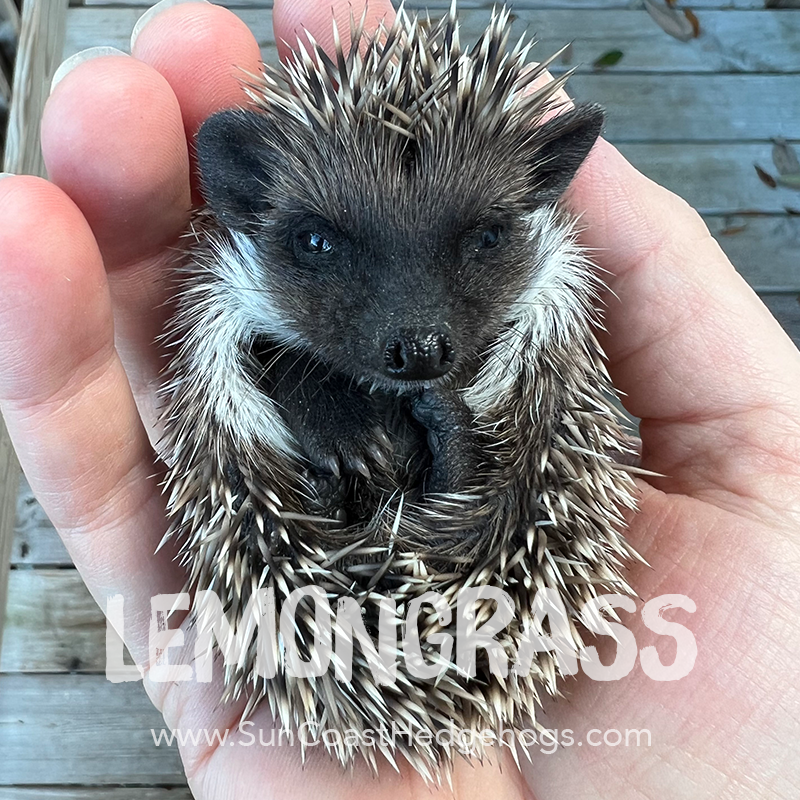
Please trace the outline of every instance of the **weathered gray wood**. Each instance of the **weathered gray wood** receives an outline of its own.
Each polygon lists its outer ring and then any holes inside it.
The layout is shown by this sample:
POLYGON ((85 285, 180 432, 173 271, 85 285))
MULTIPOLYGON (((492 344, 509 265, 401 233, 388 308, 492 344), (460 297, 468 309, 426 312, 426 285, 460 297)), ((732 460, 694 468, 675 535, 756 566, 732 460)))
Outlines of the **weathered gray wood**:
MULTIPOLYGON (((732 72, 790 73, 800 71, 800 13, 777 14, 770 11, 739 13, 709 11, 703 16, 704 36, 686 44, 666 35, 645 11, 587 10, 578 15, 566 10, 530 10, 514 5, 515 29, 520 33, 527 27, 539 41, 533 52, 534 57, 544 58, 574 40, 571 64, 581 71, 591 71, 593 62, 611 48, 624 52, 622 60, 609 72, 615 74, 630 72, 697 73, 732 72)), ((69 11, 65 56, 100 43, 127 50, 131 27, 143 10, 139 8, 77 8, 69 11)), ((237 13, 253 31, 268 61, 276 59, 271 10, 237 9, 237 13)), ((475 40, 486 25, 490 12, 488 6, 478 11, 461 10, 463 41, 475 40)))
MULTIPOLYGON (((515 11, 522 9, 548 10, 553 9, 583 9, 639 10, 643 8, 643 0, 518 0, 511 4, 515 11)), ((765 6, 764 0, 692 0, 691 7, 695 10, 716 10, 720 9, 731 10, 763 10, 765 6)), ((148 0, 84 0, 84 5, 93 7, 113 5, 122 6, 147 7, 153 4, 148 0)), ((272 0, 228 0, 219 4, 232 8, 272 8, 272 0)), ((421 8, 444 9, 449 8, 450 0, 431 0, 426 3, 421 0, 412 0, 406 4, 411 9, 421 8)), ((459 0, 458 4, 460 9, 485 8, 490 4, 485 0, 459 0)), ((74 0, 73 5, 81 4, 78 0, 74 0)))
MULTIPOLYGON (((44 175, 44 166, 39 145, 39 124, 52 77, 59 61, 59 54, 63 46, 67 6, 66 0, 27 0, 23 10, 13 86, 13 101, 10 109, 4 153, 4 172, 44 175)), ((3 612, 6 594, 6 578, 8 571, 19 478, 19 469, 4 425, 0 422, 0 645, 2 641, 3 612)))
POLYGON ((761 297, 770 310, 796 344, 800 349, 800 294, 783 294, 781 295, 766 295, 761 297))
POLYGON ((705 218, 711 230, 732 262, 754 288, 761 291, 778 288, 800 290, 800 217, 779 216, 773 217, 741 217, 733 216, 705 218))
MULTIPOLYGON (((603 74, 578 74, 571 80, 571 91, 577 99, 599 102, 608 109, 607 136, 617 142, 649 141, 712 141, 767 140, 775 136, 790 138, 797 135, 796 127, 800 109, 800 74, 767 75, 757 74, 728 75, 660 74, 646 75, 608 72, 603 74)), ((135 9, 77 9, 71 9, 67 44, 64 51, 67 55, 89 46, 106 44, 126 48, 131 28, 139 12, 135 9)), ((253 29, 263 48, 265 60, 276 59, 268 11, 240 14, 253 29)), ((565 42, 561 38, 550 47, 541 48, 546 52, 565 42)), ((669 37, 662 33, 667 47, 674 47, 669 37)), ((787 64, 796 62, 797 52, 787 58, 787 64)), ((465 15, 471 26, 475 16, 465 15)))
POLYGON ((9 22, 17 35, 19 35, 21 24, 21 19, 19 10, 13 0, 0 0, 0 20, 5 20, 9 22))
POLYGON ((4 612, 8 590, 9 566, 14 527, 19 470, 18 464, 2 418, 0 416, 0 653, 2 655, 4 626, 4 612))
POLYGON ((36 499, 24 475, 21 475, 17 506, 15 533, 11 555, 11 566, 61 567, 73 564, 61 540, 41 506, 36 499))
POLYGON ((7 108, 11 97, 11 86, 4 72, 0 69, 0 107, 7 108))
POLYGON ((675 142, 722 142, 767 140, 778 135, 790 139, 795 136, 800 115, 800 74, 788 75, 644 75, 580 74, 570 80, 570 91, 575 100, 598 102, 607 109, 606 137, 616 142, 652 141, 675 142))
MULTIPOLYGON (((772 142, 750 144, 732 143, 693 143, 621 143, 618 148, 636 167, 649 177, 682 197, 701 213, 715 215, 741 211, 768 213, 784 213, 786 205, 800 207, 800 192, 784 188, 771 190, 759 178, 754 168, 756 163, 775 173, 771 158, 772 142)), ((800 119, 798 119, 797 133, 800 134, 800 119)))
POLYGON ((39 145, 39 124, 54 72, 60 62, 60 54, 63 48, 67 9, 67 0, 27 0, 23 5, 20 36, 13 83, 13 99, 10 110, 5 151, 5 171, 14 173, 44 175, 44 166, 39 145))
POLYGON ((132 788, 100 787, 44 787, 38 786, 33 788, 15 787, 0 788, 0 800, 192 800, 193 796, 188 787, 146 787, 132 788))
POLYGON ((5 643, 0 658, 0 672, 105 672, 105 622, 103 614, 89 593, 77 571, 73 569, 57 570, 13 570, 9 582, 9 595, 6 613, 5 643))
POLYGON ((164 726, 160 714, 153 708, 140 683, 111 684, 101 675, 0 675, 0 786, 64 784, 141 784, 186 785, 176 747, 154 745, 151 729, 159 732, 164 726))

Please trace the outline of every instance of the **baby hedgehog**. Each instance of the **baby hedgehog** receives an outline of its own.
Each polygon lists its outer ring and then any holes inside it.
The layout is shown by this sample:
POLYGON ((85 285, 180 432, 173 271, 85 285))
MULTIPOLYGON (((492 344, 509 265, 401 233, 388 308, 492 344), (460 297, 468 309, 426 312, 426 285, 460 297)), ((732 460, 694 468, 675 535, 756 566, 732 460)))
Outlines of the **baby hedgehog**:
POLYGON ((564 660, 554 650, 530 653, 530 670, 497 670, 483 647, 470 671, 442 646, 443 635, 456 636, 457 600, 465 588, 494 587, 508 593, 513 609, 482 595, 472 606, 478 627, 498 613, 507 622, 494 639, 509 659, 555 626, 535 615, 534 597, 548 588, 566 611, 566 646, 574 654, 583 646, 577 625, 584 603, 607 591, 630 591, 619 570, 635 553, 623 537, 624 513, 636 507, 630 445, 593 330, 599 282, 576 241, 575 224, 557 204, 602 129, 603 112, 590 104, 552 115, 563 77, 533 88, 548 64, 525 64, 530 43, 510 44, 509 12, 500 10, 473 48, 462 49, 454 10, 436 24, 399 13, 393 25, 370 37, 356 21, 330 57, 312 41, 280 67, 267 67, 247 84, 249 107, 215 113, 200 129, 196 147, 206 207, 197 213, 186 241, 178 306, 170 326, 171 360, 162 393, 170 532, 180 543, 192 590, 214 590, 236 630, 253 632, 256 590, 272 589, 278 616, 294 590, 317 586, 333 613, 322 619, 310 594, 293 607, 296 650, 313 663, 315 641, 327 631, 355 643, 349 681, 330 668, 305 678, 290 673, 282 636, 270 643, 275 675, 260 672, 255 638, 226 669, 226 699, 247 696, 247 714, 264 699, 284 729, 317 731, 332 754, 347 766, 360 754, 375 768, 379 752, 393 762, 402 755, 427 779, 440 777, 460 747, 442 731, 493 732, 531 727, 541 690, 556 694, 564 660), (383 600, 393 600, 390 622, 403 642, 405 614, 426 594, 417 630, 427 678, 400 659, 393 682, 377 681, 364 639, 337 627, 343 601, 355 601, 370 642, 377 646, 383 600), (393 740, 366 734, 394 727, 412 732, 393 740))

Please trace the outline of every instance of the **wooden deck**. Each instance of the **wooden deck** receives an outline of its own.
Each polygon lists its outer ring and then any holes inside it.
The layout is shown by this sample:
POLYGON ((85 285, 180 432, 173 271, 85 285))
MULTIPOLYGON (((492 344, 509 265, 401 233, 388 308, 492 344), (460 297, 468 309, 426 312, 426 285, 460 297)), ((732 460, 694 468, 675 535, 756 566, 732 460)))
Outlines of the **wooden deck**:
MULTIPOLYGON (((681 195, 700 210, 727 253, 800 345, 800 191, 767 188, 758 178, 752 164, 771 168, 771 138, 780 136, 800 145, 800 10, 765 10, 763 0, 700 0, 690 3, 700 20, 702 36, 685 44, 665 34, 635 0, 525 0, 514 4, 519 30, 526 26, 537 33, 543 55, 574 39, 572 65, 581 64, 570 86, 574 97, 601 102, 608 110, 607 136, 644 172, 681 195), (592 70, 591 63, 611 49, 624 52, 619 64, 602 71, 592 70)), ((52 529, 23 481, 18 504, 0 670, 0 800, 165 800, 190 798, 175 751, 154 747, 149 729, 162 726, 139 684, 112 685, 104 679, 104 622, 52 529)), ((64 56, 101 43, 127 49, 130 30, 146 4, 93 4, 69 8, 64 56)), ((266 59, 276 59, 269 6, 244 0, 234 9, 256 33, 266 59)), ((490 3, 461 2, 466 39, 484 27, 490 3)), ((430 8, 444 8, 449 3, 438 0, 430 8)))

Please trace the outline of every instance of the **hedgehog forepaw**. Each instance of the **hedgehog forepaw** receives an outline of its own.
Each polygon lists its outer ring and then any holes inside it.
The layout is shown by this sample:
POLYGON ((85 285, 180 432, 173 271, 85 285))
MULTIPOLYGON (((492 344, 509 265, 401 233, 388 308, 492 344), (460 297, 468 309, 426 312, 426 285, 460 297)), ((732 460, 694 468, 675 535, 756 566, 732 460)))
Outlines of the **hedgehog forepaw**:
POLYGON ((413 401, 412 410, 413 417, 424 426, 427 432, 427 439, 432 458, 432 463, 425 487, 427 493, 455 494, 465 491, 474 480, 480 464, 480 449, 475 432, 473 416, 465 402, 456 392, 438 389, 428 389, 421 394, 413 401))

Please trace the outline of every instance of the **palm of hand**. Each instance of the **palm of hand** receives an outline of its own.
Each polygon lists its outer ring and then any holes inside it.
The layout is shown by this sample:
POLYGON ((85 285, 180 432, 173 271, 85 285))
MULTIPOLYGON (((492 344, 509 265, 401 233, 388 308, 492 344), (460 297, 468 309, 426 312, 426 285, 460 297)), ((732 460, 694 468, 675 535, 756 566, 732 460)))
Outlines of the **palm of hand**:
MULTIPOLYGON (((680 592, 696 602, 696 613, 672 612, 697 638, 698 656, 694 671, 678 682, 657 683, 636 667, 625 680, 601 684, 582 676, 564 685, 565 699, 547 703, 544 725, 583 740, 590 729, 649 729, 651 747, 571 745, 546 756, 535 748, 520 774, 505 752, 498 763, 478 767, 460 763, 443 795, 513 797, 795 797, 800 779, 793 757, 800 740, 796 668, 798 623, 791 612, 800 595, 800 356, 721 254, 701 222, 680 200, 646 181, 602 141, 574 184, 569 201, 585 214, 587 245, 597 247, 617 297, 609 299, 607 344, 613 376, 631 412, 643 419, 644 467, 671 476, 646 486, 629 538, 654 568, 636 567, 630 579, 643 599, 680 592)), ((138 662, 146 663, 150 596, 180 590, 183 578, 167 551, 151 556, 166 526, 148 433, 153 421, 152 387, 160 362, 151 344, 163 321, 165 260, 187 218, 191 201, 187 139, 211 111, 236 103, 241 94, 233 65, 255 72, 260 53, 251 35, 231 14, 212 5, 186 4, 161 13, 141 31, 132 58, 99 58, 70 72, 51 97, 43 127, 43 146, 53 184, 18 177, 0 184, 4 225, 0 233, 3 351, 0 355, 0 402, 25 471, 99 603, 120 592, 126 597, 127 643, 138 662)), ((414 775, 383 770, 379 783, 358 768, 352 777, 313 751, 304 771, 294 748, 188 747, 182 753, 196 797, 282 797, 425 796, 428 792, 414 775)), ((218 708, 218 684, 159 684, 145 680, 148 690, 172 727, 225 728, 235 722, 237 708, 218 708)), ((310 3, 275 8, 276 39, 289 39, 299 18, 324 43, 330 9, 310 3)), ((657 643, 663 663, 671 663, 675 648, 632 616, 622 616, 640 648, 657 643)), ((267 711, 260 710, 253 721, 266 731, 272 726, 267 711)), ((370 9, 369 25, 387 11, 379 4, 370 9)))

